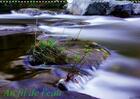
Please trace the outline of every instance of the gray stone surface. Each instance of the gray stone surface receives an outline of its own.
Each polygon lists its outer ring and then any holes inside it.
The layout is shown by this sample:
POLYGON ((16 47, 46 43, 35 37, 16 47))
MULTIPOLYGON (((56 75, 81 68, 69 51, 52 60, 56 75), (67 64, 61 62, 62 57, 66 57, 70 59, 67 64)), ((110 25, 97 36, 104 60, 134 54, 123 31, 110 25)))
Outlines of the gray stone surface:
POLYGON ((55 15, 56 13, 52 11, 44 10, 37 9, 35 8, 24 8, 26 9, 21 9, 15 12, 17 13, 21 13, 28 14, 33 16, 42 14, 46 14, 55 15))
POLYGON ((135 10, 134 9, 135 13, 138 13, 138 11, 140 12, 139 10, 137 11, 136 11, 138 9, 139 5, 133 6, 133 3, 128 1, 123 1, 107 0, 98 0, 100 1, 94 0, 77 0, 79 1, 75 0, 68 0, 68 4, 67 9, 70 13, 78 15, 112 15, 120 17, 127 17, 133 14, 133 12, 132 14, 133 10, 134 6, 136 10, 135 10))
POLYGON ((106 15, 110 7, 110 6, 109 2, 94 2, 90 4, 89 5, 86 10, 85 15, 106 15))
POLYGON ((110 14, 115 16, 122 17, 128 17, 132 15, 133 9, 132 11, 133 7, 133 3, 125 1, 116 1, 116 3, 115 1, 113 5, 112 3, 112 8, 110 10, 110 14))

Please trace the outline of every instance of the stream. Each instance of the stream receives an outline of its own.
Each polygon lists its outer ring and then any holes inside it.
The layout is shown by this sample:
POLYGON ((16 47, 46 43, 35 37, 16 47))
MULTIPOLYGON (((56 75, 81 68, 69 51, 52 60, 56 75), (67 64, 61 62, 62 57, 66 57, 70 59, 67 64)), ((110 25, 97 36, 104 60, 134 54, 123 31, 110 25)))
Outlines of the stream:
MULTIPOLYGON (((45 15, 45 14, 37 16, 32 16, 24 14, 4 14, 0 16, 0 25, 1 23, 0 32, 1 32, 0 39, 2 48, 0 52, 2 56, 0 58, 1 67, 0 68, 0 86, 7 81, 11 80, 12 77, 18 73, 18 79, 14 78, 12 81, 20 80, 25 79, 31 79, 32 77, 28 77, 28 74, 30 74, 30 71, 26 71, 21 65, 23 65, 22 60, 25 56, 24 56, 31 45, 34 44, 34 36, 35 36, 34 32, 36 31, 35 27, 36 19, 38 19, 37 29, 49 34, 50 35, 66 35, 72 38, 76 38, 84 40, 90 40, 95 42, 107 49, 112 54, 108 58, 99 65, 99 69, 95 70, 95 72, 90 71, 94 78, 86 77, 77 77, 76 79, 81 82, 79 84, 72 82, 70 82, 66 85, 69 91, 79 92, 84 94, 103 99, 140 99, 140 58, 140 28, 139 21, 140 23, 140 18, 120 18, 109 16, 82 16, 66 15, 62 14, 58 15, 45 15), (4 32, 10 33, 8 29, 13 26, 17 29, 11 33, 16 33, 10 36, 4 35, 4 32), (7 71, 9 67, 12 68, 7 71), (23 74, 25 78, 22 78, 23 74), (6 42, 11 42, 9 43, 6 42)), ((46 34, 40 36, 41 39, 45 38, 46 34)), ((37 74, 39 72, 33 71, 37 74)))

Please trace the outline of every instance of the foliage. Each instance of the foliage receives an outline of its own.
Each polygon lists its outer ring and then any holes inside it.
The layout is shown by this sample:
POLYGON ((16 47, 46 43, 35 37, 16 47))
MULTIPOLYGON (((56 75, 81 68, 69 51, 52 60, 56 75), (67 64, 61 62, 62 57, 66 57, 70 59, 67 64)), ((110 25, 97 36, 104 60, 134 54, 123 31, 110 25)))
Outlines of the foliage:
MULTIPOLYGON (((31 2, 25 2, 27 3, 23 2, 25 3, 20 2, 16 2, 18 1, 20 0, 2 0, 4 2, 1 2, 0 5, 0 13, 6 13, 11 11, 12 10, 17 10, 23 8, 36 8, 47 9, 45 8, 49 9, 53 9, 51 8, 56 9, 54 8, 58 9, 62 9, 65 4, 66 4, 66 0, 59 0, 64 2, 56 2, 57 1, 55 0, 47 0, 48 2, 43 2, 41 3, 37 2, 33 2, 36 0, 27 0, 31 2), (55 1, 55 2, 49 2, 50 1, 55 1), (10 2, 10 1, 15 1, 15 2, 10 2), (5 3, 4 1, 5 1, 6 1, 5 3), (9 2, 7 2, 7 1, 9 1, 9 2)), ((37 0, 40 1, 44 1, 42 0, 37 0)))
POLYGON ((66 64, 66 59, 65 61, 66 56, 62 51, 57 45, 55 40, 51 39, 46 40, 48 41, 40 41, 35 45, 36 46, 32 48, 30 52, 31 56, 30 57, 30 63, 33 65, 45 64, 49 65, 52 64, 50 65, 55 64, 66 64))

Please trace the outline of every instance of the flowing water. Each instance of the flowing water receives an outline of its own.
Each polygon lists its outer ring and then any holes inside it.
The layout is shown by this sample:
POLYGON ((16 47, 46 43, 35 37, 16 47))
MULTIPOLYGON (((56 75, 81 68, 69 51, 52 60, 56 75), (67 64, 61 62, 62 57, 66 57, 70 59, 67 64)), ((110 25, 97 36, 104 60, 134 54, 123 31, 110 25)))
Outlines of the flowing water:
MULTIPOLYGON (((86 94, 99 98, 106 99, 140 99, 139 91, 140 93, 140 84, 139 86, 140 80, 140 28, 139 21, 140 23, 140 18, 131 18, 123 19, 114 17, 102 16, 84 16, 62 15, 55 15, 53 16, 49 15, 31 16, 25 15, 17 17, 17 14, 13 15, 0 15, 1 24, 7 24, 3 21, 7 19, 10 24, 16 23, 21 24, 30 24, 30 25, 35 23, 35 19, 38 18, 39 20, 38 28, 42 31, 51 33, 55 33, 57 35, 68 35, 73 38, 76 38, 86 40, 91 40, 96 42, 109 49, 111 53, 107 60, 106 60, 101 64, 99 69, 95 72, 89 71, 94 78, 90 76, 88 77, 76 77, 81 82, 78 84, 71 82, 67 83, 67 88, 70 90, 86 94)), ((0 61, 2 60, 1 65, 3 66, 4 61, 9 62, 13 60, 16 65, 19 61, 17 62, 16 58, 22 55, 25 55, 25 50, 29 47, 25 48, 20 48, 20 51, 16 50, 16 52, 11 50, 19 46, 17 46, 7 51, 1 51, 2 55, 0 61), (21 54, 16 54, 17 56, 9 60, 9 57, 14 56, 14 52, 21 54)), ((2 43, 5 48, 10 47, 8 42, 12 41, 16 44, 15 42, 18 42, 17 45, 29 45, 30 47, 33 38, 28 35, 27 34, 21 37, 24 37, 22 38, 15 35, 12 37, 16 39, 2 37, 2 43), (28 36, 32 39, 27 39, 28 36), (18 41, 19 38, 21 42, 18 41)), ((17 77, 21 79, 24 74, 28 75, 24 69, 18 66, 16 72, 23 71, 19 77, 17 77)), ((4 75, 7 79, 14 75, 6 75, 7 72, 3 73, 1 70, 1 75, 4 75)), ((10 72, 15 69, 10 69, 12 70, 8 72, 10 72)), ((45 35, 41 38, 45 38, 45 35)), ((14 66, 10 64, 9 66, 14 66)), ((3 70, 5 69, 0 69, 3 70)))
POLYGON ((82 20, 82 22, 88 22, 85 24, 81 24, 69 26, 65 25, 57 26, 47 26, 43 25, 39 27, 47 32, 63 34, 67 34, 72 37, 81 39, 86 40, 91 40, 97 42, 110 49, 111 53, 111 55, 106 61, 102 63, 100 67, 96 72, 96 75, 93 71, 95 78, 91 80, 89 76, 89 78, 84 77, 80 79, 81 83, 81 86, 79 87, 80 83, 79 85, 71 83, 69 84, 68 85, 69 90, 76 91, 100 98, 105 99, 135 99, 140 98, 139 94, 140 88, 139 84, 140 82, 139 75, 140 77, 140 66, 140 25, 136 22, 140 22, 140 18, 133 18, 123 19, 111 17, 105 17, 99 16, 92 19, 90 19, 86 20, 86 19, 82 20), (83 84, 87 84, 84 87, 83 84), (85 82, 90 81, 87 83, 85 82), (118 55, 121 54, 123 55, 118 55))

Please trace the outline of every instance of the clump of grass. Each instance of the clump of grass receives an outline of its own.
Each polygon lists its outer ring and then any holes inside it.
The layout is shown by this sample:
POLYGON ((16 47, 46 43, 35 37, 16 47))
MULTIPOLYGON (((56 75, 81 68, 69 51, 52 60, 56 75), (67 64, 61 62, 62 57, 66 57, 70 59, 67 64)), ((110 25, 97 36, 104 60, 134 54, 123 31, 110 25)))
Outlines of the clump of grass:
POLYGON ((33 65, 41 65, 39 64, 53 65, 60 64, 58 65, 65 64, 67 63, 66 58, 66 56, 63 52, 63 51, 59 45, 58 47, 57 41, 56 41, 53 39, 49 39, 45 41, 44 40, 37 42, 37 44, 32 48, 30 52, 30 56, 29 60, 32 66, 33 65))

